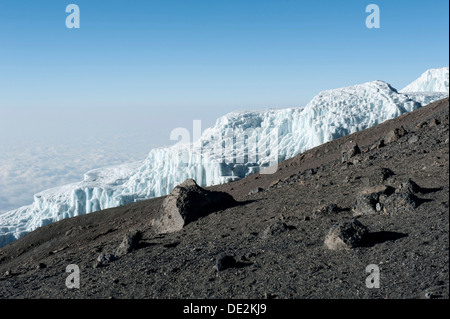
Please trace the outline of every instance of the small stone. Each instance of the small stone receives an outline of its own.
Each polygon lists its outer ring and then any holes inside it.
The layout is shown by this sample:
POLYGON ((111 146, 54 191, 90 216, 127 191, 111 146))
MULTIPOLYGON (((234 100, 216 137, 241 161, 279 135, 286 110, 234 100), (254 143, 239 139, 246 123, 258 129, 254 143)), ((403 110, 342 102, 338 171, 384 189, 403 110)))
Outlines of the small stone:
POLYGON ((309 178, 317 174, 317 171, 318 170, 310 168, 312 169, 307 169, 301 173, 302 177, 305 178, 309 178))
POLYGON ((128 232, 128 233, 124 235, 122 242, 116 250, 115 255, 118 257, 125 255, 138 248, 139 244, 139 242, 142 238, 142 234, 140 231, 136 230, 134 231, 128 232))
POLYGON ((419 138, 417 135, 415 135, 411 136, 408 140, 409 145, 410 144, 414 144, 414 143, 418 142, 419 138))
POLYGON ((343 163, 347 162, 353 157, 361 153, 361 151, 357 143, 353 141, 351 141, 346 143, 342 146, 341 153, 341 163, 343 163))
POLYGON ((325 239, 325 244, 329 250, 336 250, 349 249, 360 246, 368 233, 367 227, 360 223, 358 220, 355 219, 351 221, 342 222, 338 224, 331 227, 325 239))
POLYGON ((43 263, 39 263, 36 267, 36 269, 43 269, 47 267, 47 265, 43 263))
POLYGON ((109 263, 114 261, 118 259, 115 255, 108 253, 103 253, 98 256, 96 261, 95 262, 93 267, 96 268, 108 265, 109 263))
POLYGON ((366 187, 370 187, 377 186, 384 183, 388 178, 394 175, 393 171, 387 168, 376 168, 370 175, 363 178, 363 182, 366 187))
POLYGON ((387 133, 383 139, 383 140, 386 145, 391 143, 395 142, 408 133, 406 131, 403 127, 399 127, 401 128, 396 128, 393 130, 387 133))
POLYGON ((214 264, 214 269, 217 271, 222 271, 235 266, 236 265, 236 261, 234 257, 229 255, 224 254, 226 253, 221 253, 216 259, 215 266, 214 264))
POLYGON ((410 179, 407 180, 407 181, 401 184, 400 185, 395 191, 397 193, 407 192, 408 193, 413 194, 421 192, 422 188, 420 186, 410 179))
POLYGON ((255 188, 251 190, 250 191, 248 194, 249 195, 253 195, 264 191, 264 189, 260 187, 256 187, 258 188, 255 188))
POLYGON ((261 235, 262 238, 269 238, 267 237, 278 235, 288 230, 289 228, 284 222, 278 221, 272 224, 263 231, 261 235))

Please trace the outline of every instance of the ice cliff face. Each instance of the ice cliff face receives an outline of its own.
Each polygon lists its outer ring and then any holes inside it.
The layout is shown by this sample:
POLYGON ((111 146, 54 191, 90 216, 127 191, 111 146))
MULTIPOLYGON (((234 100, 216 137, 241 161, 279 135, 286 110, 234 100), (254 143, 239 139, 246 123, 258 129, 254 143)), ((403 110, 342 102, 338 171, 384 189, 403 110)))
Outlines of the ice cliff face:
POLYGON ((413 92, 438 92, 449 93, 449 67, 443 67, 445 68, 432 69, 428 70, 421 75, 418 79, 411 83, 400 91, 407 94, 413 92))
MULTIPOLYGON (((83 181, 47 190, 35 195, 33 204, 9 212, 0 216, 0 247, 41 226, 66 218, 122 205, 149 198, 166 195, 178 184, 189 178, 195 179, 199 185, 204 186, 223 183, 241 178, 257 172, 268 173, 275 167, 278 162, 292 157, 304 151, 329 141, 367 128, 416 109, 432 101, 443 97, 442 93, 422 95, 416 92, 413 98, 405 94, 399 93, 388 84, 381 81, 375 81, 349 87, 321 92, 303 108, 276 109, 256 112, 232 112, 218 119, 213 127, 206 129, 195 143, 178 143, 170 147, 152 149, 145 161, 94 170, 85 174, 83 181)), ((182 129, 174 134, 182 136, 187 132, 182 129)))

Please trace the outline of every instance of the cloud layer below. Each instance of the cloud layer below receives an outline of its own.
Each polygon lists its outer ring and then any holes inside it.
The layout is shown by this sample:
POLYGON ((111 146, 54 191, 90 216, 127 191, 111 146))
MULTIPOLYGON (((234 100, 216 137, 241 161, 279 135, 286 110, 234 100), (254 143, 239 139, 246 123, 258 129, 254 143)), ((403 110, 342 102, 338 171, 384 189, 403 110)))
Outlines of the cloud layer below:
POLYGON ((119 136, 103 140, 94 138, 78 140, 74 139, 59 143, 47 141, 35 142, 26 141, 16 142, 0 141, 0 214, 22 206, 31 204, 33 200, 33 195, 46 189, 82 180, 84 173, 92 169, 145 159, 150 149, 156 146, 150 144, 148 140, 134 136, 119 136))

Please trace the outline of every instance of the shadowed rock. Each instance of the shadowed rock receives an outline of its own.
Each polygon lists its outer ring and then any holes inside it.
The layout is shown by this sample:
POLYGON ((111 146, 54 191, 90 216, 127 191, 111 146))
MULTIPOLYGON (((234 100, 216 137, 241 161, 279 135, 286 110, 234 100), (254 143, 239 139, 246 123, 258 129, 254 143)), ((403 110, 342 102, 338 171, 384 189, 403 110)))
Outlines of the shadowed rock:
POLYGON ((393 171, 387 168, 377 168, 371 172, 369 176, 363 178, 363 182, 366 187, 375 187, 379 186, 385 182, 388 178, 394 175, 393 171))
POLYGON ((117 260, 118 259, 115 255, 108 253, 103 253, 98 256, 96 261, 94 263, 93 268, 96 268, 108 265, 110 263, 117 260))
POLYGON ((329 250, 335 250, 350 249, 356 247, 361 246, 365 238, 368 233, 367 227, 360 223, 358 220, 354 219, 355 220, 342 222, 336 225, 331 228, 326 236, 325 240, 325 244, 329 250))
POLYGON ((341 155, 341 162, 344 163, 348 161, 353 157, 361 153, 360 149, 356 142, 352 141, 350 141, 342 146, 341 155))
POLYGON ((382 211, 383 205, 387 197, 393 194, 395 190, 393 187, 382 185, 377 185, 379 186, 364 188, 356 198, 356 201, 353 207, 353 215, 356 216, 369 215, 373 215, 378 213, 382 211))
POLYGON ((136 230, 137 231, 132 231, 125 234, 121 243, 116 250, 115 255, 119 257, 129 253, 134 250, 138 248, 139 244, 139 242, 142 238, 142 234, 141 232, 136 230))
POLYGON ((158 216, 153 221, 153 226, 158 233, 169 233, 181 230, 185 225, 211 213, 217 210, 223 209, 237 204, 232 196, 224 192, 215 192, 203 189, 193 179, 189 179, 177 186, 176 186, 168 196, 164 200, 158 212, 158 216))
POLYGON ((258 188, 255 188, 251 190, 250 191, 248 194, 249 195, 253 195, 264 191, 264 189, 260 187, 256 187, 258 188))
POLYGON ((392 130, 386 134, 383 140, 386 145, 394 142, 398 140, 402 137, 407 134, 406 130, 402 127, 398 128, 394 128, 396 129, 392 130))
POLYGON ((368 194, 361 194, 357 196, 356 201, 356 202, 353 208, 354 216, 368 215, 372 215, 377 213, 377 206, 379 198, 379 194, 375 193, 372 193, 368 194))
POLYGON ((396 193, 407 192, 405 193, 413 194, 421 192, 421 187, 413 181, 410 179, 407 180, 407 181, 401 184, 400 185, 396 190, 396 193))
POLYGON ((418 198, 414 195, 409 193, 403 192, 405 193, 396 193, 386 198, 384 202, 384 211, 386 214, 393 215, 401 213, 406 213, 410 212, 415 209, 418 205, 418 198))

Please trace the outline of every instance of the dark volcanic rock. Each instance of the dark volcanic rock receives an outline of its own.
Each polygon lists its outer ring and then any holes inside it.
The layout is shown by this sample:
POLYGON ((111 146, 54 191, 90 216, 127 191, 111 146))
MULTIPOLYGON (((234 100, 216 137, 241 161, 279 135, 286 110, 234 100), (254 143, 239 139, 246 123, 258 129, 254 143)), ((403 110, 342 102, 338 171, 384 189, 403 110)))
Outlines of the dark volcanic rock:
POLYGON ((387 168, 376 168, 371 174, 363 179, 365 186, 368 187, 379 186, 379 185, 384 183, 388 178, 394 175, 393 171, 387 168))
POLYGON ((215 192, 203 189, 192 179, 188 179, 180 185, 176 186, 170 194, 166 197, 161 206, 157 216, 152 223, 157 233, 169 233, 181 230, 187 224, 209 214, 214 211, 220 209, 224 209, 233 205, 236 203, 232 196, 223 192, 215 192))
POLYGON ((368 232, 367 227, 360 223, 358 220, 354 219, 355 220, 342 222, 336 225, 331 228, 326 236, 325 241, 325 245, 331 250, 335 250, 348 249, 360 246, 368 232))
POLYGON ((417 208, 418 204, 418 200, 416 196, 410 193, 396 193, 386 198, 384 202, 384 211, 386 214, 393 215, 405 213, 408 213, 417 208))
POLYGON ((136 230, 135 231, 127 232, 129 233, 125 234, 121 243, 116 250, 115 254, 118 258, 119 257, 128 253, 138 248, 139 242, 142 238, 142 234, 140 231, 136 230))
POLYGON ((418 142, 419 138, 417 135, 413 135, 408 139, 408 143, 412 144, 418 142))
POLYGON ((108 265, 110 263, 117 260, 118 259, 115 255, 108 253, 103 253, 98 256, 96 261, 94 263, 93 268, 96 268, 108 265))
POLYGON ((353 207, 354 216, 373 215, 378 213, 382 210, 385 199, 389 196, 395 192, 395 190, 393 187, 384 185, 377 185, 379 186, 364 188, 356 198, 356 201, 353 207))
POLYGON ((386 134, 383 140, 385 145, 392 143, 396 141, 402 137, 407 134, 406 130, 402 127, 398 128, 396 128, 386 134))
POLYGON ((398 188, 396 188, 395 192, 398 193, 407 192, 405 193, 415 194, 421 192, 421 190, 422 188, 416 183, 410 179, 407 180, 407 181, 401 184, 400 185, 398 188))
POLYGON ((342 146, 341 155, 341 163, 344 163, 348 161, 353 157, 361 153, 360 149, 356 142, 352 141, 348 142, 342 146))
POLYGON ((355 216, 368 215, 372 215, 377 213, 377 206, 379 198, 379 194, 375 193, 371 193, 369 194, 361 194, 357 196, 356 201, 356 202, 353 209, 354 215, 355 216))

